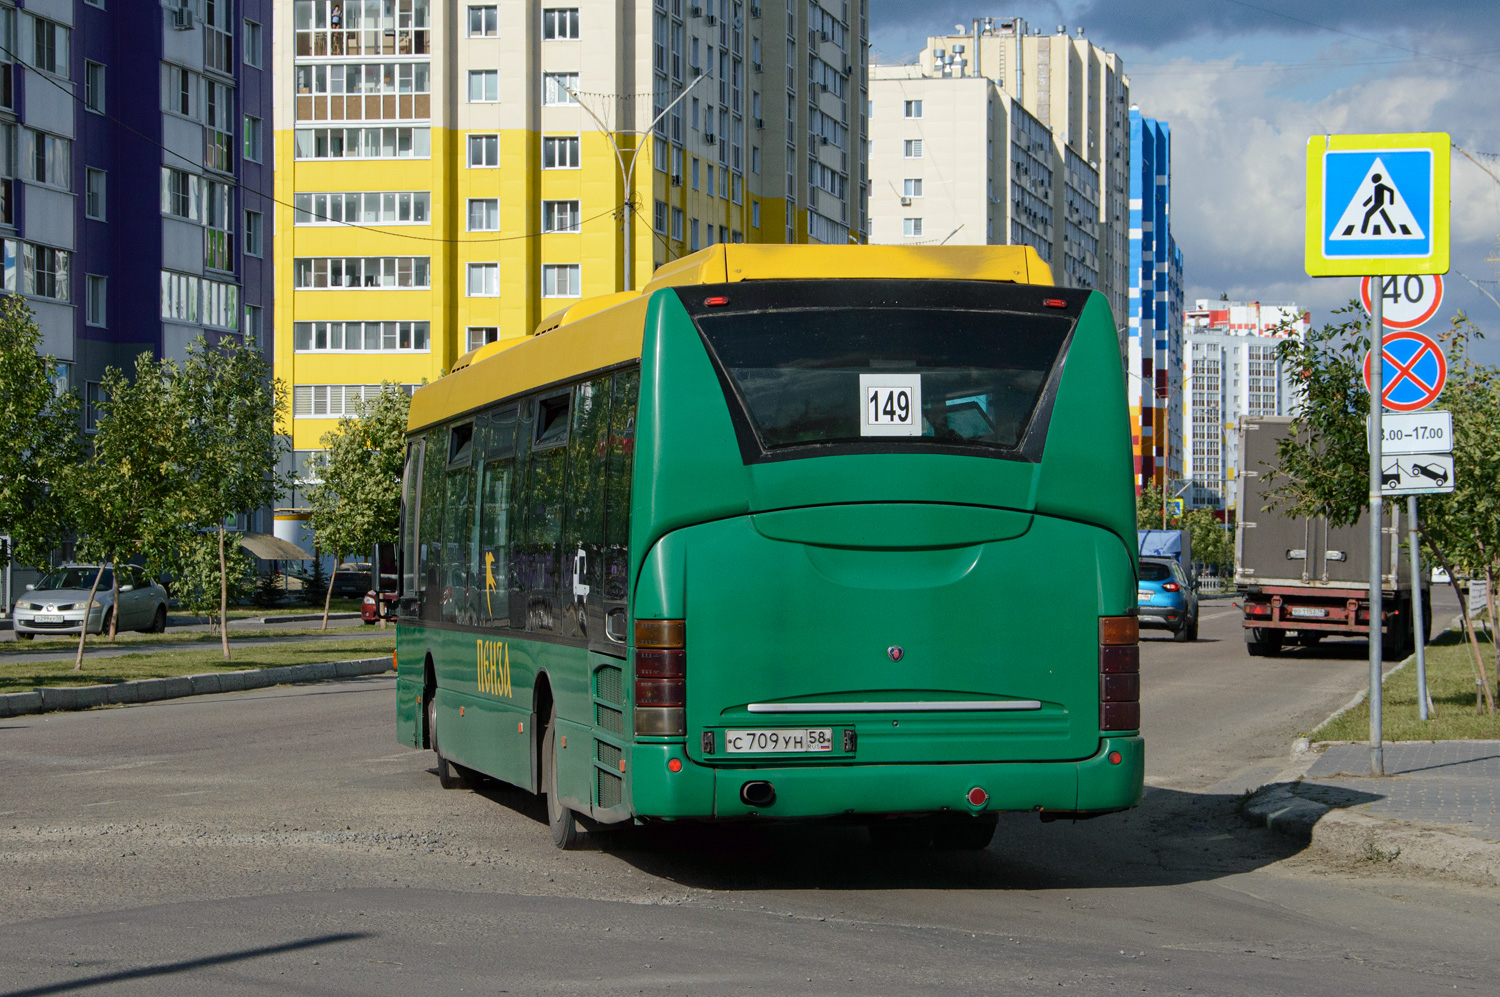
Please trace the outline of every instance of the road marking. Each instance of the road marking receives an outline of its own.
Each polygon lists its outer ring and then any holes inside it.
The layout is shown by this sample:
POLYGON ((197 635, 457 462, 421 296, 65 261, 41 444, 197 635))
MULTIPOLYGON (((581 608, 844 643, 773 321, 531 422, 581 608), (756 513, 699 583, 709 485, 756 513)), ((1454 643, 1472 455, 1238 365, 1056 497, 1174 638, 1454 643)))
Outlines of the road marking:
POLYGON ((169 797, 179 797, 191 795, 198 795, 215 791, 213 790, 200 790, 198 791, 187 791, 169 794, 164 794, 164 798, 169 797))
POLYGON ((87 804, 82 804, 83 807, 94 807, 124 803, 124 800, 111 800, 109 801, 105 801, 87 804))
POLYGON ((1234 615, 1240 615, 1239 610, 1226 610, 1204 615, 1200 615, 1199 620, 1207 620, 1234 615))

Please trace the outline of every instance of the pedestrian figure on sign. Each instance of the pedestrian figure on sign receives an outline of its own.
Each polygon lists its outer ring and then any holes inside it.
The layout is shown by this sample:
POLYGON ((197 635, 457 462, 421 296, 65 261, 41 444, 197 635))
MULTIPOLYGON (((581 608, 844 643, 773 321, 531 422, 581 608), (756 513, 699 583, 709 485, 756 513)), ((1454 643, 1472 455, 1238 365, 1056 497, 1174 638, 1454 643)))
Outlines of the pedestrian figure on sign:
MULTIPOLYGON (((1373 183, 1372 195, 1361 203, 1368 208, 1360 227, 1361 234, 1369 234, 1371 222, 1377 214, 1384 221, 1387 233, 1393 232, 1397 229, 1385 207, 1394 201, 1395 189, 1384 182, 1382 174, 1376 173, 1371 176, 1373 183)), ((1400 228, 1403 234, 1410 235, 1410 229, 1402 224, 1400 228)), ((1373 234, 1378 236, 1382 233, 1378 223, 1373 234)))

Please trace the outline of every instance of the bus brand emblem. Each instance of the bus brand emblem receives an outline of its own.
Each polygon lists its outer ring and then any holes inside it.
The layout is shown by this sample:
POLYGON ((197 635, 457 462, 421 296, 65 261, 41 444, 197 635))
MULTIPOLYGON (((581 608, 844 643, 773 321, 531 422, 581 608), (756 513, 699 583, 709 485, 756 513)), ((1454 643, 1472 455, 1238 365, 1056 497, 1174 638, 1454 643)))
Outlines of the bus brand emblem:
POLYGON ((892 646, 887 649, 888 657, 894 662, 900 662, 904 655, 904 649, 900 646, 892 646))

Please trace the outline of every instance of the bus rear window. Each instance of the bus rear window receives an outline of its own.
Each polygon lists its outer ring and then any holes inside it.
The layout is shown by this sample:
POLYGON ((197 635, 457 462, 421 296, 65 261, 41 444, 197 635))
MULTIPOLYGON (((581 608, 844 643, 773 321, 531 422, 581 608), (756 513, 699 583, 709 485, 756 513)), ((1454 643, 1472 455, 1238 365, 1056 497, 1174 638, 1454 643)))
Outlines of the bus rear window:
POLYGON ((789 302, 786 306, 740 310, 699 307, 695 318, 763 451, 836 444, 923 449, 938 446, 1014 450, 1020 445, 1076 318, 1076 310, 1031 313, 971 307, 973 303, 930 305, 904 301, 824 308, 789 302))

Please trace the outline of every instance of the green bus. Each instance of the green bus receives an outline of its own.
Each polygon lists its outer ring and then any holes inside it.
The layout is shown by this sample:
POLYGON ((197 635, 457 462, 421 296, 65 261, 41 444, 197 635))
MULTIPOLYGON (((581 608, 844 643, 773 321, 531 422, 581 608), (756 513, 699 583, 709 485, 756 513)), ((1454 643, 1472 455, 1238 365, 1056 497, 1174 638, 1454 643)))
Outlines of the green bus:
POLYGON ((403 744, 432 749, 445 787, 487 776, 545 796, 554 842, 575 848, 585 830, 662 821, 835 819, 866 824, 877 843, 985 848, 1001 811, 1035 811, 1044 819, 1087 817, 1135 806, 1142 795, 1133 467, 1119 338, 1103 295, 1059 287, 1031 248, 751 246, 720 245, 667 265, 643 290, 583 301, 543 322, 533 337, 484 345, 412 398, 399 551, 396 724, 403 744))

